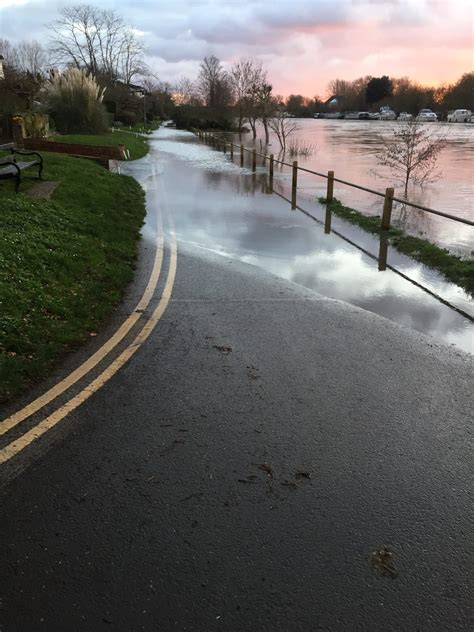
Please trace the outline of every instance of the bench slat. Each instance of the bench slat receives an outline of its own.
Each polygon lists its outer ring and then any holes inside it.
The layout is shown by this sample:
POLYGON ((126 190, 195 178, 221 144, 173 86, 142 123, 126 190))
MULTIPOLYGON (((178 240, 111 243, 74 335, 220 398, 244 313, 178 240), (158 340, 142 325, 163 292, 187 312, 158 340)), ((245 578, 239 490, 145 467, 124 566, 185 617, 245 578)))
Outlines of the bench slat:
POLYGON ((13 166, 1 167, 0 168, 0 174, 4 174, 9 173, 15 174, 18 173, 14 166, 12 165, 13 166))

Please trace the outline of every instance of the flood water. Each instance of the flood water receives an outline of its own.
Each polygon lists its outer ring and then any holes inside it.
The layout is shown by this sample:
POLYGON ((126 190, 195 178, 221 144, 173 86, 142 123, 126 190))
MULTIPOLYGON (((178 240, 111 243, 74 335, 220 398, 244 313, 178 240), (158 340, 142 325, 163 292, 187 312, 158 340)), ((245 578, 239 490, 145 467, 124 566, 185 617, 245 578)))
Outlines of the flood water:
POLYGON ((286 198, 286 177, 275 174, 274 192, 270 194, 265 167, 260 167, 255 175, 247 168, 241 169, 238 154, 231 163, 230 157, 208 146, 188 132, 163 127, 152 135, 150 153, 141 160, 126 164, 122 171, 135 176, 146 189, 149 204, 158 204, 164 198, 175 225, 179 247, 184 248, 189 245, 205 254, 209 250, 256 266, 327 296, 348 302, 473 353, 474 345, 473 303, 465 292, 428 268, 388 248, 388 269, 382 272, 378 270, 379 241, 361 229, 334 217, 330 234, 324 234, 324 208, 314 200, 298 197, 298 204, 302 210, 292 210, 286 198))
MULTIPOLYGON (((323 173, 333 170, 338 178, 383 192, 387 186, 395 186, 395 196, 404 196, 403 188, 386 167, 379 166, 377 156, 383 146, 383 141, 393 136, 393 130, 399 128, 402 123, 386 121, 365 121, 310 119, 295 119, 299 129, 294 133, 294 138, 312 146, 314 150, 309 157, 298 156, 298 163, 303 167, 323 173)), ((441 178, 424 186, 410 186, 407 199, 416 203, 463 218, 474 220, 474 124, 428 123, 424 125, 434 134, 446 137, 447 144, 438 159, 435 171, 440 173, 441 178)), ((393 220, 411 234, 424 237, 462 256, 474 256, 474 228, 414 209, 395 205, 393 220)), ((380 215, 383 204, 383 199, 359 190, 335 183, 334 195, 347 205, 368 214, 380 215)), ((326 197, 326 180, 302 172, 299 176, 299 188, 306 197, 326 197)), ((249 133, 233 136, 235 142, 250 147, 254 145, 252 137, 249 133)), ((268 154, 278 155, 280 146, 277 139, 272 135, 268 154)), ((260 151, 264 131, 260 128, 256 145, 260 151)), ((290 163, 295 159, 286 155, 285 161, 290 163)))

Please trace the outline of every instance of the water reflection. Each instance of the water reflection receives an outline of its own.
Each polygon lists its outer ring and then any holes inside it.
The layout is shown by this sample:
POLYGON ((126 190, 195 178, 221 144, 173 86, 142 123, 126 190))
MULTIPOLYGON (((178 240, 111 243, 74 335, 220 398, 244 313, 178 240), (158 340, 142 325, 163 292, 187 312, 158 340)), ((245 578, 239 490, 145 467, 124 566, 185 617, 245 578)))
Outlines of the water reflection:
MULTIPOLYGON (((397 186, 387 168, 378 166, 376 155, 398 123, 377 121, 341 121, 300 119, 296 137, 316 147, 311 156, 298 158, 300 165, 325 174, 329 170, 335 170, 337 177, 371 188, 382 191, 385 187, 395 185, 396 196, 401 194, 403 187, 397 186)), ((469 219, 474 219, 474 179, 472 167, 474 156, 474 125, 458 125, 439 123, 432 128, 447 137, 447 146, 439 156, 438 167, 442 175, 439 180, 423 187, 410 187, 407 198, 413 202, 469 219)), ((472 255, 474 248, 474 231, 469 227, 407 207, 400 217, 403 227, 415 235, 423 235, 459 254, 472 255)), ((367 193, 336 184, 335 196, 348 205, 369 214, 380 214, 381 201, 367 193)), ((300 183, 308 196, 320 196, 325 194, 325 183, 308 174, 301 174, 300 183)), ((253 141, 249 133, 234 138, 248 146, 253 146, 253 141)), ((271 144, 266 152, 278 154, 279 145, 275 138, 271 137, 271 144)), ((396 213, 393 219, 399 219, 396 213)))
POLYGON ((299 194, 298 203, 308 212, 292 211, 285 195, 287 183, 274 179, 275 194, 269 196, 269 181, 262 168, 254 174, 239 167, 228 169, 229 157, 200 143, 192 135, 172 130, 161 130, 155 135, 148 161, 159 166, 158 173, 151 177, 144 176, 144 163, 130 163, 126 168, 146 183, 148 202, 159 205, 163 189, 180 240, 201 248, 214 251, 255 265, 330 297, 341 299, 465 349, 474 353, 474 328, 473 323, 426 292, 431 292, 473 317, 474 311, 468 296, 459 288, 446 281, 436 273, 387 247, 387 264, 379 259, 387 244, 333 216, 331 234, 324 234, 325 208, 313 201, 310 205, 299 194), (380 267, 388 269, 380 273, 380 267))

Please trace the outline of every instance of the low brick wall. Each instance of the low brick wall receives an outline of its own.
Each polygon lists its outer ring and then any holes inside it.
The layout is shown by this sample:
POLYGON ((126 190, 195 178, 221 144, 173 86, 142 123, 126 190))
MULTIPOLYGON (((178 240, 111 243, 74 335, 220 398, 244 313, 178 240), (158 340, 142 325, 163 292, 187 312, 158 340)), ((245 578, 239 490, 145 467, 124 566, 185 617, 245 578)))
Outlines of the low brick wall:
POLYGON ((115 160, 125 160, 125 154, 124 146, 120 144, 116 146, 89 145, 59 142, 40 139, 24 138, 22 143, 25 150, 60 153, 98 159, 102 161, 115 160))

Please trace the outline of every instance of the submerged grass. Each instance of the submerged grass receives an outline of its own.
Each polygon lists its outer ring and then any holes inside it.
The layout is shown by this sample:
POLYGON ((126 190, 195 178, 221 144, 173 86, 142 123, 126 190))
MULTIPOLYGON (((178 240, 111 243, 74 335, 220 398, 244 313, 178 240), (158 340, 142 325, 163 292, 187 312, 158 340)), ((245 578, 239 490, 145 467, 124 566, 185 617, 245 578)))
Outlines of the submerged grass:
MULTIPOLYGON (((408 235, 402 229, 392 227, 387 233, 391 244, 398 250, 416 260, 439 271, 450 281, 458 285, 474 297, 474 260, 465 260, 426 240, 408 235)), ((329 205, 330 210, 336 215, 356 225, 373 234, 381 235, 381 217, 367 216, 351 208, 344 205, 335 198, 329 205)), ((326 198, 319 198, 319 202, 326 205, 326 198)))
POLYGON ((111 173, 93 161, 55 154, 44 153, 44 179, 60 182, 51 200, 32 200, 25 193, 31 180, 21 184, 21 194, 14 194, 12 180, 0 181, 0 400, 11 398, 42 377, 65 352, 90 336, 111 312, 132 277, 139 235, 145 212, 143 190, 133 178, 111 173))

